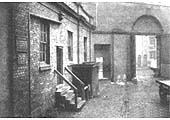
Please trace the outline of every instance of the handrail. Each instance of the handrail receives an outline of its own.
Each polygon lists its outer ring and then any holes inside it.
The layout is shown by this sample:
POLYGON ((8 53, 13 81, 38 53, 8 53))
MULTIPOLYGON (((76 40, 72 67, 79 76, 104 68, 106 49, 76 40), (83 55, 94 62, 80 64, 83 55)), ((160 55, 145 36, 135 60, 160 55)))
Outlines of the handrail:
POLYGON ((72 86, 70 87, 74 90, 75 96, 75 106, 77 109, 77 104, 78 100, 77 102, 78 93, 78 89, 68 80, 58 71, 56 70, 53 71, 58 74, 69 86, 72 86))
POLYGON ((73 84, 62 75, 59 71, 55 70, 53 71, 58 74, 69 86, 72 86, 70 87, 74 89, 72 90, 75 90, 77 93, 78 90, 73 84))
MULTIPOLYGON (((85 87, 88 87, 84 85, 86 84, 78 78, 69 68, 65 67, 65 70, 69 73, 78 81, 81 86, 82 87, 75 86, 78 88, 78 92, 80 89, 81 93, 82 94, 80 94, 83 100, 85 99, 85 91, 88 89, 85 87)), ((78 93, 79 95, 79 92, 78 93)))
POLYGON ((65 67, 65 70, 71 74, 78 82, 79 80, 79 84, 80 82, 82 86, 85 86, 84 82, 79 79, 73 72, 68 69, 70 68, 65 67))

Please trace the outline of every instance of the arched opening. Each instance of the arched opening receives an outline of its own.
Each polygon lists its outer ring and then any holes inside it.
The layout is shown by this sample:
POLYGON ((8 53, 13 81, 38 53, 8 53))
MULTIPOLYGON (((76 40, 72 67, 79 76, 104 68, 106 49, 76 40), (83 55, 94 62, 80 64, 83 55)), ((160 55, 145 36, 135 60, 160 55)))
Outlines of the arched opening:
POLYGON ((131 44, 131 78, 136 77, 138 72, 137 61, 139 54, 141 57, 141 67, 143 64, 143 67, 147 68, 153 71, 155 73, 151 73, 153 76, 153 74, 157 76, 160 74, 160 45, 161 41, 160 36, 162 35, 163 31, 162 27, 159 21, 155 17, 148 15, 144 15, 137 18, 132 27, 131 44))

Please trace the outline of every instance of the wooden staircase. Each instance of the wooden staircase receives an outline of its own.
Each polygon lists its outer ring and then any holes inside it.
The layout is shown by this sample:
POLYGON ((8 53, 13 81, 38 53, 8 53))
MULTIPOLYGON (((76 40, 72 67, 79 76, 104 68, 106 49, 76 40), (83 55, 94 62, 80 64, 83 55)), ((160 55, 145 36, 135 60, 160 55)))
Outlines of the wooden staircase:
MULTIPOLYGON (((85 91, 87 91, 88 87, 84 85, 84 84, 81 80, 81 83, 79 78, 78 82, 79 81, 82 86, 82 89, 80 90, 68 80, 58 71, 56 70, 54 70, 57 75, 58 75, 68 84, 60 84, 56 86, 55 99, 55 106, 58 110, 63 111, 77 111, 81 110, 81 109, 85 104, 86 103, 85 96, 85 91), (81 94, 78 94, 78 91, 82 91, 81 94)), ((76 77, 75 75, 73 76, 73 72, 72 74, 71 71, 67 68, 66 68, 72 76, 75 77, 76 77)))

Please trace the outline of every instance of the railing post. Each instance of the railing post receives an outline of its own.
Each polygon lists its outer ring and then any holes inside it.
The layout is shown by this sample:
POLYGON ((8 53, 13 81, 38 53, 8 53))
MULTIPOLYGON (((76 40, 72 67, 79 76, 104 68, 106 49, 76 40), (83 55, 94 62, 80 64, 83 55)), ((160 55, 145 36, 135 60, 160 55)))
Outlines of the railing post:
MULTIPOLYGON (((78 88, 78 91, 82 92, 80 93, 83 100, 85 99, 85 90, 84 89, 85 85, 73 72, 68 69, 70 68, 65 67, 65 70, 77 80, 79 84, 79 86, 75 86, 78 88), (80 89, 80 87, 81 87, 81 88, 80 89)), ((78 93, 77 94, 78 96, 78 93)))
POLYGON ((85 94, 84 85, 81 89, 82 98, 84 101, 85 97, 85 94))
POLYGON ((77 109, 77 99, 78 95, 77 91, 73 92, 75 93, 75 106, 77 109))

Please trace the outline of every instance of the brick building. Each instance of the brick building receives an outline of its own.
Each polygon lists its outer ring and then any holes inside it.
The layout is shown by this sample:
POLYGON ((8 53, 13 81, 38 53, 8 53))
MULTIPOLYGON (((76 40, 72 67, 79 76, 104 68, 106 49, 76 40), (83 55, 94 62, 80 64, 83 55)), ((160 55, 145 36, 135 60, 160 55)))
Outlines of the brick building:
POLYGON ((157 51, 156 42, 156 37, 154 35, 152 36, 137 35, 136 38, 136 67, 146 68, 148 67, 157 68, 157 62, 156 58, 157 60, 156 55, 157 51))
MULTIPOLYGON (((169 47, 170 21, 170 16, 169 18, 170 10, 170 6, 157 5, 141 3, 121 2, 123 3, 115 2, 100 2, 92 7, 93 9, 89 11, 96 16, 94 16, 96 23, 96 29, 93 33, 92 48, 92 60, 96 61, 96 57, 104 57, 104 67, 103 65, 104 77, 111 78, 112 81, 116 80, 118 76, 122 76, 125 74, 129 80, 134 77, 136 73, 136 69, 135 44, 135 35, 152 35, 156 36, 157 40, 157 59, 158 69, 161 76, 169 78, 170 77, 169 70, 170 72, 169 65, 170 61, 169 60, 169 53, 170 45, 169 47)), ((87 6, 88 2, 84 5, 87 6)))
POLYGON ((72 64, 79 63, 86 61, 91 61, 91 47, 89 47, 91 43, 91 31, 95 28, 92 22, 93 21, 93 17, 89 15, 79 3, 73 3, 68 2, 64 3, 0 3, 0 30, 0 45, 1 51, 0 60, 0 74, 1 78, 0 93, 1 102, 0 117, 35 117, 40 115, 44 113, 48 108, 53 107, 55 102, 54 98, 55 88, 59 82, 53 72, 54 69, 58 69, 61 73, 65 74, 64 70, 63 68, 72 64))

